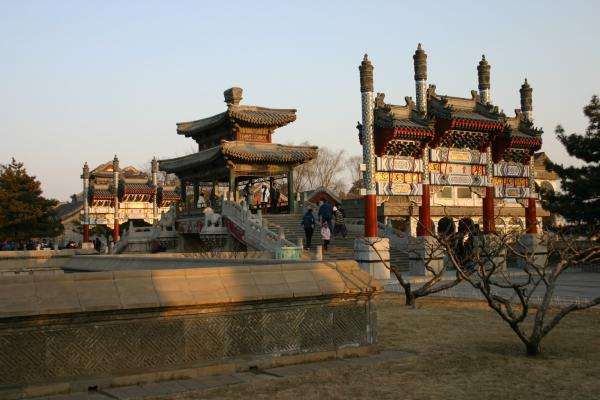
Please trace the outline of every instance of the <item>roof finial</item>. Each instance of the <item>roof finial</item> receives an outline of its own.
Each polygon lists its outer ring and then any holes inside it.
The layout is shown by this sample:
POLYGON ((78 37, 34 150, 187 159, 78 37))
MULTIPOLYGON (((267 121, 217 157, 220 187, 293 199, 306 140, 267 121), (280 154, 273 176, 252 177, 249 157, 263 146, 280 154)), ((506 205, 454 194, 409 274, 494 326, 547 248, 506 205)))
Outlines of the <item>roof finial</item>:
POLYGON ((373 66, 371 62, 368 58, 368 56, 365 52, 361 65, 359 66, 360 80, 360 88, 361 92, 373 92, 374 88, 373 77, 373 66))
POLYGON ((415 73, 414 77, 416 81, 423 80, 427 80, 427 55, 423 49, 421 43, 419 43, 417 49, 413 55, 414 65, 414 69, 415 73))
POLYGON ((524 114, 528 120, 532 120, 533 113, 532 100, 532 89, 528 82, 526 77, 521 87, 519 93, 520 91, 521 103, 521 109, 524 114))
POLYGON ((239 87, 232 87, 224 91, 224 95, 225 101, 228 106, 233 105, 238 105, 242 99, 242 97, 243 89, 239 87))

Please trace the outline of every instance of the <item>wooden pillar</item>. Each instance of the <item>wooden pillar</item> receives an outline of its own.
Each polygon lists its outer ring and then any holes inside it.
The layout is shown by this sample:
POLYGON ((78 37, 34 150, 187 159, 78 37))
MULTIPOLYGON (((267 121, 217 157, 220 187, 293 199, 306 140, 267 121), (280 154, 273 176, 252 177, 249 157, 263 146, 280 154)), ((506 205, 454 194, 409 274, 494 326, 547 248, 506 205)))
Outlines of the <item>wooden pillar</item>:
POLYGON ((526 228, 526 233, 535 234, 537 233, 537 219, 536 202, 536 198, 528 198, 528 204, 525 210, 526 228))
POLYGON ((377 209, 377 203, 375 194, 368 194, 364 196, 365 204, 365 237, 378 237, 377 209))
POLYGON ((199 185, 198 181, 194 181, 193 184, 193 188, 194 204, 192 208, 197 208, 197 206, 199 198, 199 185))
POLYGON ((430 200, 430 188, 428 184, 423 184, 422 204, 419 208, 419 219, 417 227, 417 236, 430 236, 431 223, 430 200))
POLYGON ((115 243, 120 240, 120 229, 119 222, 116 218, 114 221, 114 224, 112 232, 113 240, 115 243))
POLYGON ((482 200, 483 206, 483 234, 489 234, 495 232, 494 209, 494 187, 489 186, 485 188, 485 196, 482 200))
POLYGON ((230 193, 229 198, 236 202, 237 202, 237 196, 238 198, 236 183, 236 175, 235 171, 232 167, 229 171, 229 189, 230 193))
POLYGON ((186 207, 187 193, 187 182, 184 180, 180 178, 180 200, 183 207, 186 207))
POLYGON ((290 214, 291 214, 295 213, 296 209, 296 205, 294 187, 294 175, 293 168, 290 168, 290 169, 287 174, 288 194, 288 200, 289 210, 290 214))

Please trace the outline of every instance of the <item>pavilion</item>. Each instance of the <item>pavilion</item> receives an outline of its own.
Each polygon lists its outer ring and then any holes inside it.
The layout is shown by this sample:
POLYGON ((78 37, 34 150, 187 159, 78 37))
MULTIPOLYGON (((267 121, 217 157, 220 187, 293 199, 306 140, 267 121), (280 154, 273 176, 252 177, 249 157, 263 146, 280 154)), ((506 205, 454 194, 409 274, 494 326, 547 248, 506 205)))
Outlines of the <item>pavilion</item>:
POLYGON ((242 88, 233 87, 224 92, 227 110, 211 117, 177 124, 177 133, 193 139, 198 145, 198 152, 178 158, 159 160, 159 167, 163 171, 177 175, 181 183, 181 196, 184 200, 187 195, 186 190, 188 186, 193 186, 195 205, 199 197, 199 187, 210 184, 214 187, 222 182, 227 185, 230 198, 237 201, 239 197, 239 189, 247 184, 267 182, 272 186, 274 179, 286 178, 288 191, 287 195, 290 213, 295 211, 295 197, 293 179, 293 168, 315 158, 317 154, 317 148, 313 146, 295 146, 272 143, 272 135, 276 129, 284 126, 296 120, 296 110, 268 108, 249 105, 241 105, 242 88))

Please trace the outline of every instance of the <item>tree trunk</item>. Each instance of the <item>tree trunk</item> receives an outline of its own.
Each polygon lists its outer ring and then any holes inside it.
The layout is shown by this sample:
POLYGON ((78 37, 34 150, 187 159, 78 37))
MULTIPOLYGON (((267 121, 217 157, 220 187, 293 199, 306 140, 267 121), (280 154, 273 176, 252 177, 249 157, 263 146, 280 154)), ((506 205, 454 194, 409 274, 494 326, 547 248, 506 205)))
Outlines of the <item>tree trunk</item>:
POLYGON ((414 295, 410 289, 410 287, 407 291, 405 288, 405 306, 409 306, 414 308, 415 304, 415 300, 416 300, 414 295))
POLYGON ((538 355, 541 351, 541 347, 539 341, 535 341, 537 342, 531 342, 526 344, 526 351, 528 356, 534 356, 538 355))

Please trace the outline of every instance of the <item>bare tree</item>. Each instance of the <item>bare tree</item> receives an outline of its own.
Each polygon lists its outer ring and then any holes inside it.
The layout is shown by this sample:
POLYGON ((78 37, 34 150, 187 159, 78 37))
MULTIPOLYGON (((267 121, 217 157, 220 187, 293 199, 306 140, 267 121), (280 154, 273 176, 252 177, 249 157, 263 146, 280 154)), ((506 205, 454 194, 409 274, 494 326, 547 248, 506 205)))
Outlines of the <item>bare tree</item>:
POLYGON ((418 262, 422 263, 425 274, 425 279, 419 281, 419 286, 415 288, 404 272, 400 270, 389 262, 385 261, 377 249, 376 246, 377 241, 373 242, 368 241, 369 246, 375 251, 382 262, 394 275, 403 289, 405 296, 405 306, 415 307, 417 299, 455 287, 463 281, 463 277, 458 270, 450 271, 449 267, 452 266, 442 257, 446 246, 453 247, 453 243, 458 238, 454 235, 446 235, 448 234, 436 235, 432 232, 431 239, 411 239, 414 240, 423 240, 423 251, 419 252, 407 249, 403 251, 410 258, 418 262))
POLYGON ((363 161, 362 155, 354 155, 346 158, 345 163, 345 169, 348 173, 351 184, 363 179, 363 173, 360 167, 363 161))
MULTIPOLYGON (((294 169, 294 191, 300 192, 318 188, 319 187, 324 187, 333 191, 339 192, 344 190, 346 186, 344 179, 344 168, 346 161, 345 151, 341 150, 336 151, 325 147, 320 147, 317 152, 317 157, 309 162, 300 165, 294 169)), ((306 141, 300 145, 309 145, 306 141)))
POLYGON ((472 235, 469 251, 462 255, 446 242, 442 242, 449 259, 456 269, 458 276, 480 292, 486 300, 488 305, 508 324, 525 346, 527 354, 533 356, 540 353, 542 339, 556 327, 563 318, 573 311, 583 310, 600 304, 600 296, 584 302, 574 302, 565 306, 553 306, 552 301, 559 278, 567 270, 600 260, 600 243, 591 236, 584 238, 558 233, 545 233, 540 236, 539 243, 527 242, 521 232, 511 232, 506 234, 472 235), (517 272, 509 273, 507 267, 507 254, 512 254, 516 262, 517 272), (547 248, 547 256, 540 255, 538 250, 547 248))

